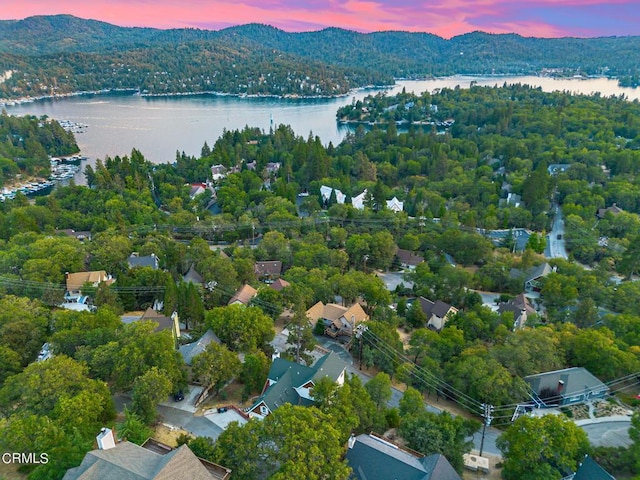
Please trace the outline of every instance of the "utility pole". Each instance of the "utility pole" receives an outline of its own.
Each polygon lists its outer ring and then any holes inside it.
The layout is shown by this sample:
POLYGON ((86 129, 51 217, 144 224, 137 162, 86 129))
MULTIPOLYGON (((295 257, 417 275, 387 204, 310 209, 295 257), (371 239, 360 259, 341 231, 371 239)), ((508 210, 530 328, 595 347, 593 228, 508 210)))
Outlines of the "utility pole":
POLYGON ((483 410, 482 416, 484 419, 483 426, 481 443, 479 456, 482 456, 485 436, 486 427, 490 425, 493 418, 492 414, 494 410, 494 406, 489 404, 484 404, 483 402, 482 406, 483 410))
POLYGON ((362 370, 362 355, 363 343, 364 339, 362 337, 363 333, 367 330, 367 327, 363 324, 359 324, 361 325, 356 326, 354 333, 355 333, 355 337, 359 340, 359 370, 362 370))

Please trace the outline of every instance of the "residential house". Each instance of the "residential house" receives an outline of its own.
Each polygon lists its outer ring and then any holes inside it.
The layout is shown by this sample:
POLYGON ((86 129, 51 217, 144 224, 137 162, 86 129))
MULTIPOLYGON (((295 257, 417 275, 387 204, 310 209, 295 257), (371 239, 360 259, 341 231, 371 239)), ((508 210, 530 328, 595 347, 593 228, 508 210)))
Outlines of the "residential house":
POLYGON ((282 270, 282 261, 259 261, 254 264, 254 271, 258 279, 262 280, 266 283, 271 283, 281 276, 282 270))
POLYGON ((251 171, 255 171, 257 166, 257 162, 255 161, 251 161, 253 162, 247 162, 246 165, 247 169, 251 171))
POLYGON ((127 260, 129 268, 142 267, 146 267, 151 268, 154 270, 159 270, 159 264, 158 257, 153 253, 150 255, 144 256, 140 256, 137 252, 133 252, 128 258, 127 260))
POLYGON ((346 337, 351 337, 357 325, 368 320, 369 316, 364 311, 359 303, 353 303, 350 307, 346 307, 336 304, 330 303, 326 305, 320 301, 307 310, 306 314, 309 319, 314 322, 322 321, 325 327, 324 333, 334 338, 343 336, 346 337))
POLYGON ((89 284, 93 287, 96 287, 102 283, 106 283, 108 285, 112 284, 115 280, 103 270, 99 271, 93 271, 70 273, 65 273, 66 281, 66 292, 64 296, 66 302, 78 302, 82 297, 81 289, 85 284, 89 284))
POLYGON ((197 184, 192 184, 190 185, 190 189, 189 196, 191 200, 195 199, 197 196, 205 192, 207 187, 206 184, 200 183, 195 183, 197 184))
POLYGON ((177 312, 173 312, 170 318, 150 307, 149 307, 138 320, 143 321, 152 321, 157 323, 158 325, 154 331, 158 332, 169 329, 175 342, 180 338, 181 334, 177 312))
POLYGON ((285 403, 296 405, 307 406, 313 405, 313 397, 311 391, 319 379, 328 377, 339 385, 343 385, 346 373, 346 365, 333 351, 317 360, 313 366, 302 365, 277 357, 272 364, 261 395, 248 412, 251 418, 264 418, 285 403))
POLYGON ((404 202, 401 201, 394 196, 391 200, 387 200, 386 203, 387 209, 388 209, 396 213, 403 211, 404 202))
POLYGON ((396 253, 396 257, 402 269, 414 270, 416 266, 424 261, 424 257, 409 250, 403 249, 398 249, 396 253))
POLYGON ((601 219, 605 218, 606 214, 610 213, 614 216, 616 216, 625 211, 619 207, 618 207, 616 203, 613 203, 613 205, 607 208, 604 208, 598 209, 597 216, 597 218, 601 219))
POLYGON ((546 262, 540 265, 532 267, 526 270, 515 269, 511 269, 509 276, 512 279, 518 279, 523 281, 523 285, 525 293, 534 292, 539 292, 541 289, 541 280, 550 273, 555 270, 546 262))
POLYGON ((615 480, 615 478, 611 475, 594 460, 589 455, 585 455, 576 472, 570 479, 573 480, 615 480))
MULTIPOLYGON (((368 192, 366 188, 363 192, 358 195, 353 197, 351 201, 354 208, 360 210, 364 210, 368 192)), ((387 208, 397 213, 403 210, 403 202, 399 201, 395 195, 392 200, 387 200, 386 203, 387 208)))
POLYGON ((437 331, 442 330, 448 320, 454 315, 458 313, 458 309, 442 301, 438 300, 434 302, 422 296, 417 299, 423 312, 426 316, 427 320, 427 327, 437 331))
POLYGON ((281 162, 268 162, 265 167, 265 170, 268 175, 276 174, 279 170, 281 166, 281 162))
POLYGON ((603 383, 583 367, 574 367, 560 370, 531 375, 524 378, 530 387, 540 405, 545 407, 570 405, 592 399, 605 397, 609 391, 609 387, 603 383))
POLYGON ((148 440, 141 446, 125 441, 116 443, 111 430, 105 428, 97 438, 98 448, 87 453, 79 466, 69 469, 62 480, 128 480, 163 480, 187 478, 191 480, 228 480, 232 474, 229 469, 197 457, 186 444, 175 449, 169 446, 153 440, 148 440))
POLYGON ((281 291, 285 288, 290 286, 290 283, 285 280, 281 278, 279 278, 269 285, 274 290, 279 291, 281 291))
POLYGON ((355 209, 362 210, 364 209, 368 191, 366 188, 363 192, 356 196, 352 197, 352 205, 355 209))
POLYGON ((187 273, 183 277, 183 281, 187 283, 192 283, 196 285, 204 285, 204 279, 196 270, 194 264, 192 264, 189 269, 187 273))
POLYGON ((75 238, 82 242, 85 240, 91 240, 91 232, 89 231, 76 231, 72 229, 65 229, 61 230, 57 230, 57 232, 61 232, 68 236, 74 237, 75 238))
POLYGON ((498 313, 512 312, 514 316, 514 330, 523 328, 529 316, 533 315, 537 313, 535 309, 531 304, 523 292, 507 302, 501 303, 498 307, 498 313))
POLYGON ((232 296, 227 305, 238 305, 249 306, 251 299, 257 295, 257 290, 249 285, 245 284, 232 296))
POLYGON ((182 356, 186 365, 190 366, 194 356, 204 352, 207 346, 211 343, 221 344, 221 340, 215 334, 211 329, 208 329, 200 339, 194 342, 182 345, 179 348, 179 352, 182 356))
POLYGON ((220 164, 216 164, 211 167, 212 180, 216 181, 220 180, 226 177, 227 173, 227 168, 224 166, 220 164))
POLYGON ((507 206, 520 207, 524 207, 524 203, 523 203, 521 195, 509 192, 507 195, 506 202, 505 202, 507 206))
POLYGON ((389 479, 400 480, 461 480, 461 478, 445 457, 440 454, 424 455, 404 447, 402 447, 383 437, 372 433, 353 436, 349 439, 346 459, 353 472, 350 479, 355 480, 389 479))
POLYGON ((324 204, 326 205, 331 197, 332 192, 335 192, 336 202, 339 204, 344 204, 346 199, 346 195, 338 189, 334 189, 330 187, 322 185, 320 189, 322 199, 324 204))

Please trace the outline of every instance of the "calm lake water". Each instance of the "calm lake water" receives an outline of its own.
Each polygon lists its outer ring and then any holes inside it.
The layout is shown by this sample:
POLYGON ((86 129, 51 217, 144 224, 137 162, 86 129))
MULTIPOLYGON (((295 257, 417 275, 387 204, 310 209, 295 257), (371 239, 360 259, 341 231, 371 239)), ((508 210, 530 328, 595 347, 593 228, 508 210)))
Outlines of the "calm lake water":
MULTIPOLYGON (((336 109, 356 99, 362 99, 373 91, 358 91, 348 96, 331 99, 300 99, 244 98, 228 96, 200 95, 168 97, 143 97, 126 94, 87 95, 56 99, 49 99, 7 107, 8 113, 16 115, 47 115, 58 120, 67 120, 88 125, 87 131, 75 135, 83 155, 89 156, 89 163, 94 163, 96 158, 129 154, 133 148, 139 149, 146 158, 155 163, 174 162, 177 151, 198 156, 205 140, 211 147, 223 131, 242 128, 246 125, 268 131, 271 125, 290 124, 296 134, 306 137, 311 132, 319 137, 326 146, 330 141, 337 145, 348 132, 348 127, 338 125, 335 118, 336 109)), ((400 92, 402 88, 417 93, 448 87, 468 88, 472 80, 481 85, 501 85, 505 83, 524 83, 550 91, 557 90, 588 94, 598 92, 605 96, 625 94, 629 99, 640 99, 640 89, 620 88, 616 81, 604 78, 592 79, 557 79, 538 77, 474 77, 457 76, 423 81, 399 81, 389 94, 400 92)), ((83 174, 77 174, 76 183, 84 183, 83 174)))

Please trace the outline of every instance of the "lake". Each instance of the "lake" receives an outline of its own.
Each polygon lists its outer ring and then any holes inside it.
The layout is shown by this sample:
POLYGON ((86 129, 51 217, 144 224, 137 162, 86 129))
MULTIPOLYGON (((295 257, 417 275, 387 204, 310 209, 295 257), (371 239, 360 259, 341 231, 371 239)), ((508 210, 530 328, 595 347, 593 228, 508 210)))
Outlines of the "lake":
MULTIPOLYGON (((354 99, 362 99, 373 91, 361 90, 344 97, 328 99, 289 99, 202 95, 159 97, 144 97, 121 93, 78 96, 43 100, 6 107, 8 113, 16 115, 45 115, 58 120, 66 120, 87 125, 86 131, 75 135, 83 155, 89 156, 89 163, 106 156, 127 155, 135 147, 150 161, 156 163, 174 162, 177 150, 198 157, 205 140, 211 147, 224 130, 240 129, 247 125, 268 131, 271 125, 290 124, 296 134, 307 137, 311 131, 327 146, 330 141, 337 145, 345 136, 350 127, 338 125, 335 118, 336 110, 354 99)), ((617 81, 604 78, 582 79, 578 78, 558 79, 531 76, 515 77, 477 77, 455 76, 421 81, 399 81, 388 93, 393 94, 404 89, 417 93, 448 87, 468 88, 472 82, 488 86, 516 83, 524 83, 550 91, 557 90, 588 94, 598 92, 605 96, 625 94, 629 99, 640 99, 640 89, 622 88, 617 85, 617 81)), ((84 177, 80 172, 76 177, 76 183, 84 183, 84 177)))

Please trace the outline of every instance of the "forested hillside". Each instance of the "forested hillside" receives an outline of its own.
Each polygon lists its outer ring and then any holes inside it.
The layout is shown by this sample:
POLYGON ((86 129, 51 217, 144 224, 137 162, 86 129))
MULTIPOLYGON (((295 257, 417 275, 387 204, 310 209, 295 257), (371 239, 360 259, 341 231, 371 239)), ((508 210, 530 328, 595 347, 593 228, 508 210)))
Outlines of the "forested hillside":
POLYGON ((79 151, 73 135, 62 128, 58 122, 45 118, 9 116, 4 110, 0 116, 0 188, 12 182, 20 176, 27 178, 39 177, 44 178, 48 177, 50 172, 50 156, 70 155, 79 151))
POLYGON ((543 39, 475 32, 447 40, 427 33, 381 32, 366 34, 335 28, 314 32, 290 33, 265 25, 254 24, 213 31, 190 29, 161 30, 148 28, 127 28, 65 15, 32 17, 18 21, 0 21, 0 73, 12 72, 0 83, 0 98, 33 97, 77 91, 108 89, 132 89, 151 94, 171 94, 191 92, 215 92, 239 94, 298 95, 310 96, 343 94, 355 87, 393 83, 393 78, 457 74, 501 74, 606 75, 619 77, 624 85, 635 85, 638 79, 637 52, 640 48, 640 37, 580 38, 543 39))
MULTIPOLYGON (((517 85, 500 88, 443 89, 434 94, 369 97, 338 112, 374 123, 369 132, 361 125, 339 145, 323 146, 318 137, 297 137, 289 126, 225 132, 211 147, 205 142, 198 158, 177 153, 175 164, 153 164, 135 149, 129 156, 106 158, 85 169, 87 186, 65 185, 31 203, 21 194, 0 203, 0 447, 7 451, 46 449, 53 461, 31 467, 30 479, 58 479, 90 449, 96 430, 115 421, 110 392, 132 392, 132 402, 117 430, 142 441, 151 435, 145 427, 156 419, 158 402, 185 388, 188 373, 169 330, 154 332, 156 324, 144 321, 123 325, 119 313, 143 310, 162 300, 165 314, 176 313, 195 338, 210 328, 223 343, 206 349, 191 368, 191 378, 221 390, 235 376, 246 400, 261 392, 273 349, 274 321, 286 308, 294 312, 287 357, 313 349, 312 324, 304 312, 317 302, 360 302, 370 318, 352 350, 363 369, 378 373, 363 386, 358 376, 345 380, 345 387, 314 385, 318 410, 281 407, 264 421, 232 426, 215 441, 183 438, 207 458, 233 469, 238 478, 254 479, 258 468, 273 476, 291 466, 324 470, 330 478, 346 478, 343 446, 351 433, 396 431, 409 447, 425 454, 442 452, 459 472, 477 423, 424 411, 424 398, 441 406, 442 398, 476 415, 492 404, 495 427, 508 427, 498 444, 505 456, 504 478, 521 478, 520 470, 541 468, 536 478, 560 478, 557 469, 574 469, 586 450, 616 474, 638 474, 638 413, 634 416, 630 449, 589 448, 585 434, 567 419, 580 415, 580 408, 562 407, 565 416, 539 421, 524 415, 509 427, 523 408, 534 408, 525 376, 552 370, 582 366, 606 384, 615 398, 637 412, 640 324, 640 282, 635 281, 640 270, 640 104, 617 97, 573 95, 517 85), (489 309, 477 290, 493 292, 504 302, 527 288, 520 273, 548 263, 547 274, 535 283, 535 308, 518 327, 514 311, 489 309), (57 308, 65 297, 65 272, 108 271, 117 282, 81 287, 97 312, 68 312, 57 308), (542 257, 541 242, 558 207, 564 211, 569 260, 542 257), (516 455, 543 437, 546 428, 562 432, 563 467, 546 455, 526 463, 516 455), (448 303, 457 309, 439 332, 428 327, 417 296, 448 303), (410 285, 388 286, 378 274, 399 268, 398 248, 425 260, 401 275, 410 285), (280 262, 287 285, 279 292, 259 279, 255 262, 280 262), (532 234, 523 251, 515 247, 511 234, 499 245, 483 235, 489 230, 528 227, 532 234), (315 434, 316 444, 329 445, 318 463, 291 456, 315 434), (258 291, 247 308, 226 305, 244 283, 258 291), (409 117, 419 121, 450 119, 447 126, 411 125, 399 133, 395 123, 409 117), (397 408, 389 408, 391 378, 408 387, 397 408), (157 257, 159 268, 129 266, 131 254, 157 257), (270 438, 276 446, 267 458, 234 454, 254 450, 270 438), (531 425, 525 439, 514 438, 513 432, 522 424, 531 425), (38 355, 46 341, 55 357, 45 361, 38 355), (389 209, 386 202, 394 196, 404 203, 400 211, 389 209), (195 270, 203 279, 197 286, 183 276, 195 270), (437 444, 423 432, 448 432, 437 444), (360 208, 350 202, 366 190, 360 208), (509 194, 521 196, 517 205, 510 202, 509 194), (193 186, 202 187, 202 193, 191 196, 193 186), (326 199, 322 186, 333 189, 326 199), (242 366, 236 353, 245 353, 242 366)), ((8 126, 45 121, 7 117, 8 126)), ((316 335, 325 332, 323 322, 316 322, 316 335)))

